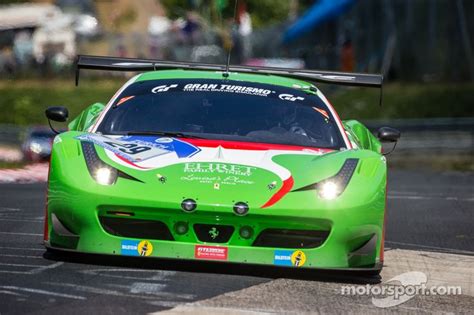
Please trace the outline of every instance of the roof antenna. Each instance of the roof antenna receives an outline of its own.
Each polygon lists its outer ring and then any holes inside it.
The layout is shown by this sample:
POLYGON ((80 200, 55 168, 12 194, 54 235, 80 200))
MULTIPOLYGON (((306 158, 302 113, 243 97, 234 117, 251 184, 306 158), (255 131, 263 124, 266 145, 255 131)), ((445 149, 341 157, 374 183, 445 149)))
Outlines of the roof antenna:
MULTIPOLYGON (((233 42, 229 50, 226 63, 225 70, 222 75, 223 75, 224 78, 228 78, 229 76, 229 70, 231 58, 231 54, 233 46, 233 42)), ((234 15, 232 28, 236 25, 237 19, 237 12, 238 0, 235 0, 234 11, 234 15)), ((233 30, 231 28, 231 38, 232 36, 232 32, 233 30)))

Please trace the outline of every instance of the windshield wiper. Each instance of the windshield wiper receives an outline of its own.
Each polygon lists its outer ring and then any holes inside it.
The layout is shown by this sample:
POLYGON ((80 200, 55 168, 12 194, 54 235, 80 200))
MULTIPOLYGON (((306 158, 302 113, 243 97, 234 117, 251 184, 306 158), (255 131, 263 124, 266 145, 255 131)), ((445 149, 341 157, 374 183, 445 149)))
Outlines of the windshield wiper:
POLYGON ((136 135, 153 135, 169 137, 187 138, 200 139, 206 139, 203 137, 201 137, 185 133, 180 132, 176 132, 156 131, 130 131, 125 134, 129 136, 136 135))

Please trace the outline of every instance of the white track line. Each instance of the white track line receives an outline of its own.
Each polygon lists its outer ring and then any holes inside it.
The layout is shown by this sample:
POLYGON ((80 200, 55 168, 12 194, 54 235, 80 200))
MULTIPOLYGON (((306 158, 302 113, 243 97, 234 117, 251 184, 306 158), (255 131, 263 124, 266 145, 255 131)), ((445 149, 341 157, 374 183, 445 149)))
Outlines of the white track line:
POLYGON ((23 222, 40 223, 44 221, 41 220, 36 220, 20 219, 15 219, 1 218, 0 216, 0 221, 4 221, 17 222, 23 222))
POLYGON ((18 293, 14 292, 5 290, 0 290, 0 294, 12 295, 17 296, 26 297, 28 296, 20 293, 18 293))
POLYGON ((0 273, 13 274, 29 275, 30 273, 31 272, 25 271, 14 271, 0 270, 0 273))
POLYGON ((148 295, 146 294, 141 294, 125 293, 115 290, 104 289, 90 286, 79 285, 70 283, 44 282, 47 284, 64 287, 68 287, 76 289, 78 291, 94 294, 108 295, 112 296, 127 297, 136 298, 144 300, 155 300, 159 297, 164 298, 172 298, 186 300, 190 300, 195 298, 196 296, 192 294, 182 294, 167 292, 156 292, 153 294, 148 295))
POLYGON ((159 280, 163 281, 177 273, 174 271, 154 270, 134 269, 115 268, 110 269, 94 269, 79 271, 85 274, 97 276, 117 278, 137 280, 155 280, 155 281, 159 280), (149 276, 141 277, 131 275, 135 272, 141 274, 150 274, 149 276), (117 273, 119 274, 112 274, 117 273))
POLYGON ((0 286, 0 288, 6 289, 9 290, 14 290, 32 293, 47 295, 66 298, 81 300, 86 300, 86 297, 76 295, 72 295, 54 292, 44 290, 29 288, 13 286, 0 286))
POLYGON ((385 243, 389 244, 400 245, 410 246, 414 247, 418 247, 428 249, 435 249, 440 251, 444 251, 452 253, 461 253, 465 254, 474 255, 474 251, 460 250, 450 248, 446 248, 433 246, 422 245, 410 243, 398 242, 389 241, 385 241, 385 243))
MULTIPOLYGON (((0 265, 10 266, 17 267, 38 267, 28 271, 16 271, 0 270, 0 273, 10 273, 14 274, 33 275, 38 274, 46 270, 48 270, 56 268, 64 264, 64 262, 56 262, 56 263, 49 265, 32 265, 14 264, 0 263, 0 265)), ((36 258, 43 258, 41 257, 33 257, 36 258)))
POLYGON ((17 208, 4 207, 0 207, 0 212, 14 212, 21 211, 21 209, 17 208))
POLYGON ((22 267, 36 267, 34 268, 44 267, 44 265, 38 265, 22 264, 5 263, 0 263, 0 265, 5 266, 22 267))
POLYGON ((16 247, 12 247, 0 246, 0 249, 9 249, 20 250, 24 250, 41 251, 45 251, 45 249, 37 248, 28 248, 16 247))
POLYGON ((438 200, 457 201, 461 201, 474 202, 474 198, 455 197, 449 196, 433 196, 413 195, 394 195, 390 194, 386 197, 389 199, 396 199, 417 200, 438 200))
POLYGON ((31 270, 30 273, 33 274, 38 274, 46 270, 53 269, 58 267, 64 264, 64 262, 56 262, 56 263, 46 266, 40 267, 36 269, 31 270))
POLYGON ((41 256, 22 255, 18 255, 4 254, 0 254, 0 257, 11 257, 20 258, 43 259, 43 257, 41 256))
POLYGON ((28 233, 12 232, 0 232, 0 234, 11 235, 15 235, 32 236, 43 236, 43 234, 35 233, 28 233))

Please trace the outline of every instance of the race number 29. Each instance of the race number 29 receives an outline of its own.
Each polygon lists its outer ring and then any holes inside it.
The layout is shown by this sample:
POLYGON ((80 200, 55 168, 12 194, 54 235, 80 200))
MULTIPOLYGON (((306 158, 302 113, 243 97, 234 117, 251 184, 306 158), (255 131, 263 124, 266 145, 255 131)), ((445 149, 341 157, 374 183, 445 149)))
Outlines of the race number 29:
POLYGON ((127 154, 134 155, 147 151, 151 150, 151 148, 146 146, 136 144, 132 143, 127 143, 123 144, 111 142, 104 142, 107 144, 111 146, 116 148, 122 152, 127 154))

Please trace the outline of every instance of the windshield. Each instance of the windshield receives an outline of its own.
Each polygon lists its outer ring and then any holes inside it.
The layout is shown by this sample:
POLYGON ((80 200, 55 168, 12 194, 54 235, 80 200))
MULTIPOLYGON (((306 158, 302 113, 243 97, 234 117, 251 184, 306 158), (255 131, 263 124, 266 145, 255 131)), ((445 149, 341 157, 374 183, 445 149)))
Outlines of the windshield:
POLYGON ((180 80, 161 80, 141 81, 132 84, 121 93, 98 127, 97 132, 112 135, 121 135, 145 132, 176 132, 178 137, 186 135, 208 139, 283 144, 338 149, 345 146, 334 119, 326 105, 318 96, 294 89, 265 84, 226 80, 178 79, 180 80))

